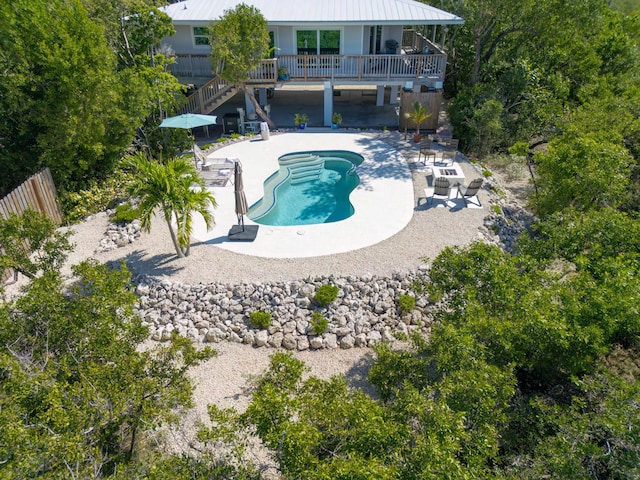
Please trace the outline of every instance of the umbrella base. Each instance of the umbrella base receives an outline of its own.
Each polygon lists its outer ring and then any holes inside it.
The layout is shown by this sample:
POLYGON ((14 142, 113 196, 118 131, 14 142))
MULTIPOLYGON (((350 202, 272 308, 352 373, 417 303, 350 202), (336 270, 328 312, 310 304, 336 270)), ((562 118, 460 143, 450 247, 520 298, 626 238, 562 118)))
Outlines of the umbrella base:
POLYGON ((228 236, 228 241, 242 241, 249 242, 254 241, 257 235, 259 225, 233 225, 229 231, 228 236))

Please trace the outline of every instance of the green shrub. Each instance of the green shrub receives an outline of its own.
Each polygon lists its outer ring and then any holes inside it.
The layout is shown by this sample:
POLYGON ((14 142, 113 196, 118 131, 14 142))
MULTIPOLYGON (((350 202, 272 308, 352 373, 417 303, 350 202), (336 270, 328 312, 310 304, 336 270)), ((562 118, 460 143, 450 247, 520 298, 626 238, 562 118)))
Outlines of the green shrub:
POLYGON ((312 315, 311 325, 312 323, 312 330, 315 335, 321 335, 325 333, 327 329, 329 323, 328 319, 323 316, 318 312, 314 312, 312 315))
POLYGON ((504 199, 506 196, 505 191, 491 184, 490 189, 500 197, 504 199))
POLYGON ((250 312, 250 321, 251 325, 257 328, 261 328, 266 329, 271 325, 272 318, 270 312, 260 311, 250 312))
POLYGON ((85 189, 75 192, 64 192, 60 194, 61 206, 67 223, 77 223, 89 215, 101 212, 118 204, 119 202, 128 198, 126 191, 128 186, 133 180, 133 176, 130 172, 126 172, 121 170, 116 170, 113 175, 103 180, 97 180, 93 182, 85 189))
POLYGON ((413 280, 409 288, 414 292, 419 295, 425 292, 426 288, 424 282, 419 280, 413 280))
POLYGON ((242 136, 241 134, 237 133, 232 133, 230 136, 230 138, 235 139, 241 138, 242 136))
POLYGON ((112 222, 117 223, 129 223, 136 219, 140 218, 140 212, 139 208, 134 208, 128 203, 124 203, 116 207, 115 213, 112 218, 112 222))
POLYGON ((228 139, 224 137, 221 137, 216 140, 216 143, 222 143, 226 141, 228 139))
POLYGON ((506 167, 506 174, 508 180, 514 180, 522 178, 523 174, 525 170, 525 165, 521 162, 513 162, 506 167))
POLYGON ((319 288, 314 296, 314 301, 319 305, 324 307, 328 305, 336 299, 338 294, 338 286, 326 284, 319 287, 319 288))
POLYGON ((402 294, 398 300, 398 304, 400 313, 404 314, 413 311, 416 305, 416 299, 412 295, 406 294, 402 294))
POLYGON ((493 204, 491 207, 491 208, 495 213, 499 215, 503 215, 503 212, 500 206, 496 204, 493 204))
POLYGON ((399 331, 395 332, 394 331, 393 335, 397 340, 405 342, 408 341, 409 337, 404 333, 399 331))
POLYGON ((514 161, 511 155, 504 154, 500 153, 493 153, 485 156, 483 160, 487 165, 493 169, 504 169, 514 161))
POLYGON ((484 177, 491 177, 493 175, 491 171, 485 168, 482 173, 484 177))

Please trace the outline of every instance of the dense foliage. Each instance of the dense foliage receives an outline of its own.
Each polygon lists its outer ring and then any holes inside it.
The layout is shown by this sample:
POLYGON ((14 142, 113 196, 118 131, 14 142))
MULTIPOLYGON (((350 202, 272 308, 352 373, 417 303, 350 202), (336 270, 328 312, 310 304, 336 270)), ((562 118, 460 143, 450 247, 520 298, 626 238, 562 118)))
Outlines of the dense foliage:
POLYGON ((100 477, 129 478, 139 467, 134 460, 146 434, 164 423, 176 420, 175 414, 180 408, 190 406, 192 385, 186 376, 187 369, 212 355, 208 349, 197 352, 188 340, 175 337, 168 346, 150 350, 139 349, 149 332, 131 311, 136 299, 130 288, 130 275, 126 269, 109 270, 104 266, 87 263, 75 267, 76 280, 70 287, 65 286, 63 278, 52 270, 33 280, 20 298, 0 305, 0 422, 3 432, 0 438, 0 475, 4 478, 96 478, 100 477))
POLYGON ((170 19, 145 1, 59 0, 44 2, 17 0, 0 4, 0 71, 0 153, 0 197, 44 166, 51 168, 58 190, 72 192, 86 186, 94 180, 107 178, 137 136, 147 143, 152 132, 156 130, 163 112, 174 110, 182 88, 167 70, 168 58, 152 49, 164 35, 173 31, 170 19))
MULTIPOLYGON (((638 47, 640 36, 640 17, 627 15, 613 9, 603 0, 590 0, 585 2, 541 1, 516 1, 458 0, 436 5, 457 13, 465 19, 465 24, 451 35, 447 92, 451 97, 449 112, 456 137, 460 139, 464 151, 481 157, 496 150, 504 152, 517 141, 525 141, 533 148, 553 141, 568 144, 587 133, 599 133, 597 141, 607 140, 609 147, 590 152, 589 168, 604 168, 608 163, 610 149, 615 149, 614 175, 619 174, 617 162, 625 149, 630 151, 636 165, 638 156, 638 111, 637 107, 640 58, 638 47)), ((634 168, 626 174, 634 188, 638 189, 638 175, 634 168)), ((556 166, 556 159, 538 158, 541 166, 550 161, 556 166)))

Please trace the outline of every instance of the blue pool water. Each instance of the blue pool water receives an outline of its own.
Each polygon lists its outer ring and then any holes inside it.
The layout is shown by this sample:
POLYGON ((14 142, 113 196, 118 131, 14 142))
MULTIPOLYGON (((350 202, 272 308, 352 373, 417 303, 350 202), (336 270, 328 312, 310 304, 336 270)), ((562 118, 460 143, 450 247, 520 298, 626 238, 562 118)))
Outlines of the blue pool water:
POLYGON ((360 180, 356 172, 356 167, 362 163, 363 157, 353 152, 345 151, 317 151, 284 155, 279 159, 280 169, 273 174, 264 182, 265 190, 263 198, 249 208, 248 217, 259 224, 277 226, 289 226, 319 224, 336 222, 350 217, 355 211, 349 199, 350 194, 359 184, 360 180))

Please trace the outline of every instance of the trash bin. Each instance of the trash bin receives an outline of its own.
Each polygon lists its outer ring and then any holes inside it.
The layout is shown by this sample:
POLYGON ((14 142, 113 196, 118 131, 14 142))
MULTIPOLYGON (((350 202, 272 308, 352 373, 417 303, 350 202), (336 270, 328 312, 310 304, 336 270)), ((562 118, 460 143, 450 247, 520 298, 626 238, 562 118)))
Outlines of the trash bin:
POLYGON ((268 140, 269 138, 269 130, 268 123, 266 122, 261 122, 260 124, 260 128, 262 139, 263 140, 268 140))
POLYGON ((240 133, 240 113, 227 113, 223 115, 223 125, 224 133, 227 134, 236 133, 240 133))

